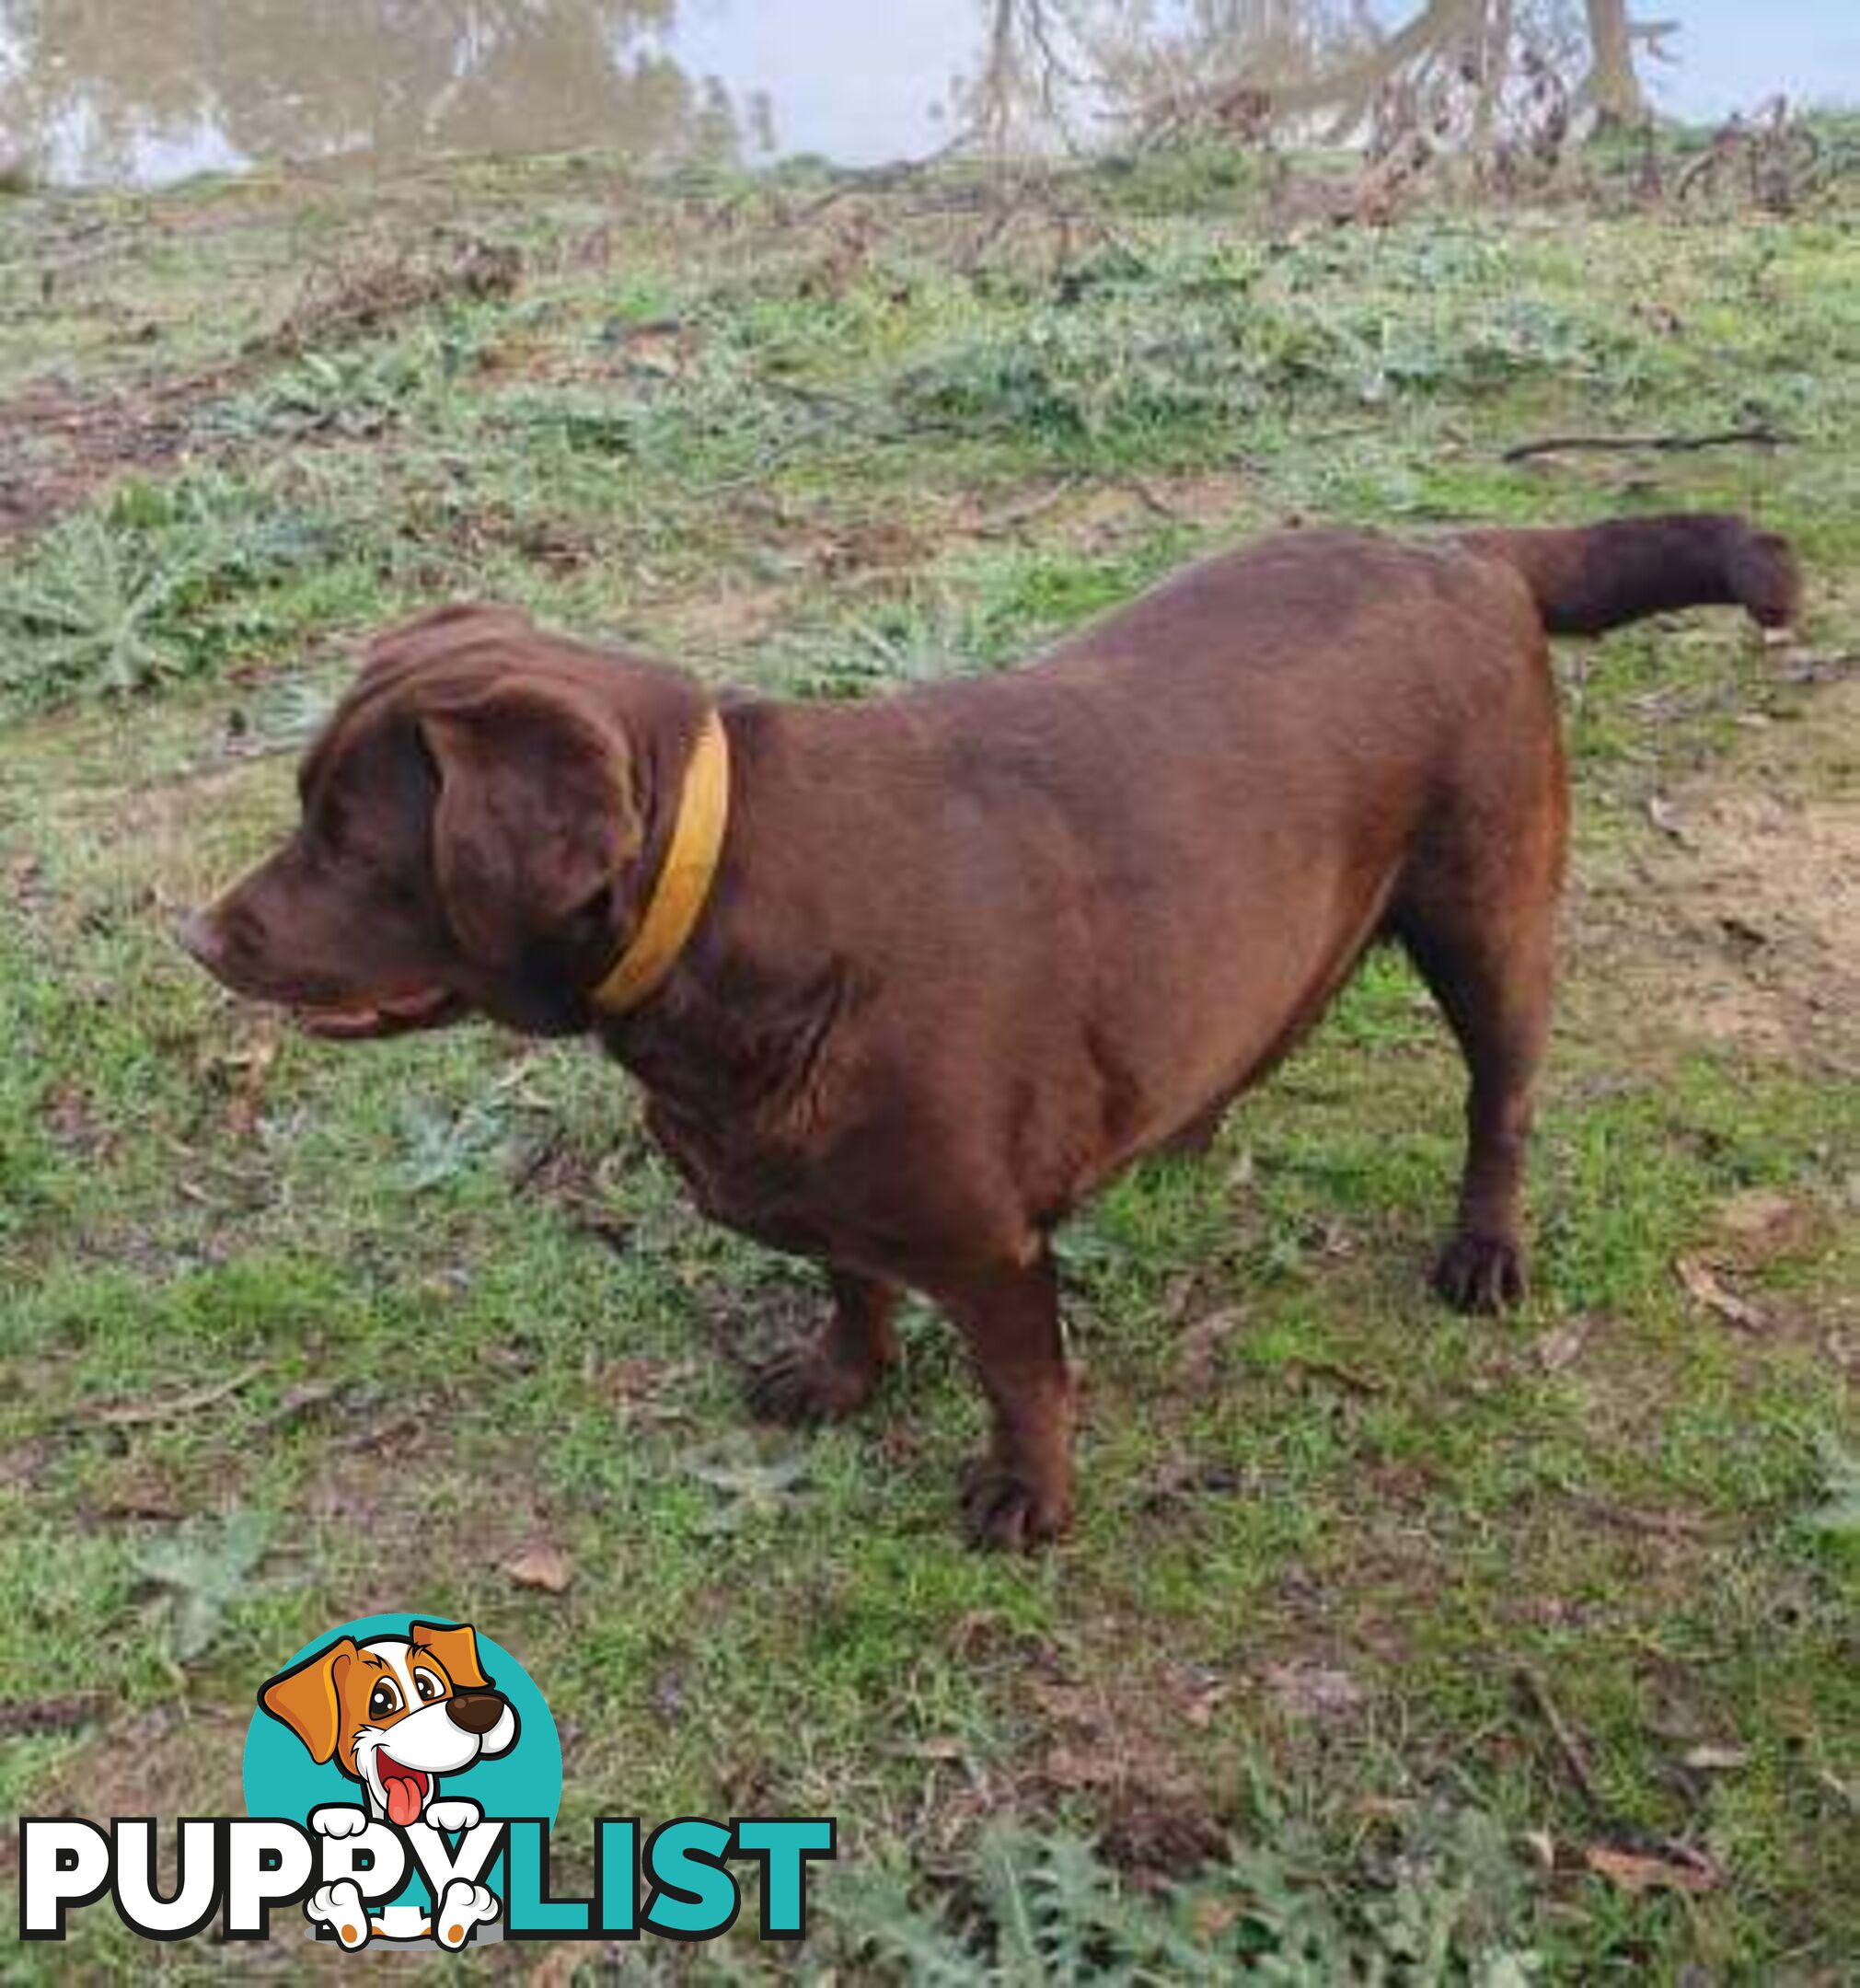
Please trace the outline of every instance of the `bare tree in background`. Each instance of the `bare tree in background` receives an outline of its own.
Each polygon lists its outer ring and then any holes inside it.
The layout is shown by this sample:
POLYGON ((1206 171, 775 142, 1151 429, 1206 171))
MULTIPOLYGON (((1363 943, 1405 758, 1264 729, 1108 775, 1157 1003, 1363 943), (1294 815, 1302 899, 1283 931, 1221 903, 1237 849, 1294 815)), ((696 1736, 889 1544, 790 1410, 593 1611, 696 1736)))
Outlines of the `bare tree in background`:
POLYGON ((1392 92, 1418 104, 1449 82, 1473 106, 1470 129, 1454 135, 1475 145, 1489 144, 1503 120, 1508 87, 1541 99, 1543 77, 1554 69, 1565 115, 1588 111, 1599 129, 1639 122, 1647 110, 1636 64, 1642 51, 1661 58, 1676 23, 1631 17, 1628 0, 1421 0, 1391 29, 1361 0, 1198 0, 1166 9, 1155 0, 985 0, 988 33, 981 70, 960 97, 970 133, 1000 149, 1028 126, 1064 127, 1073 100, 1085 89, 1150 139, 1195 127, 1224 129, 1246 137, 1274 131, 1310 130, 1337 143, 1370 133, 1392 92))
POLYGON ((1646 116, 1647 108, 1635 60, 1635 43, 1644 44, 1651 55, 1668 60, 1663 40, 1677 31, 1679 24, 1672 20, 1636 20, 1629 17, 1626 0, 1585 0, 1591 61, 1583 96, 1602 126, 1617 128, 1638 122, 1646 116))
POLYGON ((593 142, 602 137, 648 156, 735 156, 744 148, 745 121, 718 87, 685 74, 657 43, 677 15, 678 0, 327 0, 309 7, 301 0, 0 0, 0 156, 12 140, 29 152, 65 145, 64 168, 108 179, 132 173, 139 148, 218 132, 232 150, 253 156, 317 156, 358 149, 388 155, 435 146, 520 151, 538 141, 593 142))

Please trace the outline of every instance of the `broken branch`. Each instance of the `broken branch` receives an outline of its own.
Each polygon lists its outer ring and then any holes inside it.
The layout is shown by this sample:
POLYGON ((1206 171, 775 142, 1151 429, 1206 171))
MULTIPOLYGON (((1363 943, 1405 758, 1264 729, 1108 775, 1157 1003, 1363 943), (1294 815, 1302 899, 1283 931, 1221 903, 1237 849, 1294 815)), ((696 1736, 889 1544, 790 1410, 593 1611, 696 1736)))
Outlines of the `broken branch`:
POLYGON ((1500 461, 1515 463, 1547 455, 1583 452, 1630 452, 1635 451, 1687 452, 1730 445, 1749 445, 1771 448, 1792 445, 1794 437, 1766 425, 1756 425, 1692 435, 1660 434, 1625 436, 1559 435, 1517 444, 1502 452, 1500 461))

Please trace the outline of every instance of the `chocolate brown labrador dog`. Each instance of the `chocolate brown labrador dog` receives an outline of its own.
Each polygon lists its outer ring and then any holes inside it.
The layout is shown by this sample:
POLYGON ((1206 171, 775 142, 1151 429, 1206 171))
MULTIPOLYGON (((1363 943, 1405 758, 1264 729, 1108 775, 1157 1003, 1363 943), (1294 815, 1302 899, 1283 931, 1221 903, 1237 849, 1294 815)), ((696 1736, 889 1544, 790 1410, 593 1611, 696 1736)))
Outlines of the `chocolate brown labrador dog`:
POLYGON ((1730 515, 1669 515, 1538 532, 1474 531, 1416 543, 1337 529, 1288 532, 1191 567, 1017 671, 846 705, 723 700, 673 667, 540 631, 507 608, 448 607, 386 634, 301 769, 302 823, 272 857, 180 929, 186 947, 220 980, 332 1037, 381 1036, 477 1013, 537 1035, 593 1033, 645 1090, 648 1125, 710 1217, 826 1268, 834 1310, 818 1339, 758 1375, 757 1407, 795 1422, 849 1415, 897 1358, 893 1314, 905 1287, 928 1294, 961 1329, 994 1414, 989 1448, 966 1475, 964 1513, 976 1542, 1023 1546, 1058 1533, 1069 1517, 1072 1404, 1051 1237, 1066 1214, 1141 1153, 1206 1139, 1231 1100, 1289 1052, 1378 940, 1400 942, 1438 1000, 1470 1067, 1469 1147, 1455 1227, 1434 1272, 1439 1295, 1459 1309, 1496 1310, 1522 1295, 1519 1180, 1549 1015, 1567 795, 1546 633, 1588 633, 1690 603, 1737 602, 1766 627, 1793 618, 1799 582, 1786 545, 1730 515))

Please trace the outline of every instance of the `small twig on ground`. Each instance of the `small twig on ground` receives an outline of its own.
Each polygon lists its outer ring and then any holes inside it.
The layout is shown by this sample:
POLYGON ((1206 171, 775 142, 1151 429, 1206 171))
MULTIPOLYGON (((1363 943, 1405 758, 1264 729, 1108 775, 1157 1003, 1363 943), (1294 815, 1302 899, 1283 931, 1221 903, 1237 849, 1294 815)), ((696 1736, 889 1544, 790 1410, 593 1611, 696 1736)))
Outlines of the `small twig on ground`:
POLYGON ((102 1693, 89 1692, 67 1696, 0 1705, 0 1737, 71 1732, 93 1722, 100 1705, 102 1693))
POLYGON ((515 1171, 511 1183, 511 1192, 514 1195, 524 1194, 565 1150, 566 1137, 558 1127, 538 1142, 515 1171))
POLYGON ((1569 1774, 1589 1808, 1597 1817, 1606 1819, 1610 1811, 1582 1743, 1564 1718, 1539 1673, 1528 1664, 1518 1660, 1513 1667, 1514 1679, 1552 1735, 1569 1774))
POLYGON ((1802 650, 1788 656, 1774 672, 1783 682, 1809 685, 1848 679, 1860 675, 1860 653, 1820 654, 1802 650))
POLYGON ((800 382, 786 379, 764 371, 756 371, 749 376, 755 384, 766 392, 789 399, 808 409, 862 414, 870 410, 865 404, 845 395, 800 382))
POLYGON ((1381 1379, 1329 1359, 1295 1355, 1283 1364, 1288 1371, 1328 1381, 1348 1393, 1370 1398, 1385 1395, 1389 1391, 1388 1384, 1381 1379))
POLYGON ((1655 1511, 1615 1504, 1563 1482, 1555 1485, 1560 1495, 1586 1513, 1624 1530, 1660 1537, 1694 1539, 1709 1537, 1715 1529, 1707 1520, 1682 1512, 1655 1511))
POLYGON ((1763 424, 1692 435, 1659 434, 1627 436, 1565 435, 1547 437, 1518 444, 1501 452, 1501 462, 1515 463, 1543 456, 1561 453, 1636 451, 1686 452, 1729 445, 1749 445, 1771 448, 1792 445, 1794 437, 1763 424))
POLYGON ((202 1411, 239 1392, 268 1369, 269 1361, 260 1360, 213 1384, 155 1401, 110 1404, 97 1409, 85 1418, 95 1425, 120 1427, 155 1425, 202 1411))
POLYGON ((976 527, 976 536, 988 537, 1003 536, 1015 532, 1056 507, 1079 489, 1081 480, 1077 474, 1062 478, 1051 487, 1030 498, 1022 500, 979 521, 976 527))
POLYGON ((1122 480, 1139 500, 1143 506, 1156 515, 1173 524, 1185 524, 1191 522, 1183 512, 1169 503, 1142 477, 1135 473, 1126 473, 1122 480))

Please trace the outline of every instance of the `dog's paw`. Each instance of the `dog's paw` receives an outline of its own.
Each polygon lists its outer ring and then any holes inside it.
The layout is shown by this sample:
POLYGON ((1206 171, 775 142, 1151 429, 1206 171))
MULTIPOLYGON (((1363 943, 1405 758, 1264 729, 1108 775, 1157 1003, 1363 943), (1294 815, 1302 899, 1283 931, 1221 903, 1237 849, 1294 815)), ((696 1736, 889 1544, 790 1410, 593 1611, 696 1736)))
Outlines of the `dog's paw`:
POLYGON ((370 1931, 368 1916, 358 1887, 352 1880, 343 1880, 322 1887, 311 1895, 305 1906, 306 1916, 312 1922, 329 1925, 345 1949, 355 1950, 366 1944, 370 1931))
POLYGON ((962 1488, 963 1526, 970 1545, 986 1550, 1029 1551, 1057 1539, 1069 1528, 1071 1515, 1069 1500, 1062 1489, 1057 1492, 1038 1486, 1029 1474, 990 1454, 972 1461, 964 1474, 962 1488))
POLYGON ((1437 1295, 1452 1309, 1462 1313, 1496 1314, 1521 1303, 1528 1290, 1523 1252, 1514 1239, 1461 1232, 1450 1239, 1436 1261, 1432 1281, 1437 1295))
POLYGON ((778 1355, 754 1370, 747 1386, 751 1413, 758 1419, 803 1428, 843 1419, 861 1409, 877 1390, 878 1373, 836 1362, 814 1347, 804 1344, 778 1355))
POLYGON ((310 1826, 315 1832, 326 1836, 338 1838, 359 1834, 367 1828, 370 1819, 364 1808, 349 1805, 330 1805, 315 1809, 310 1815, 310 1826))
POLYGON ((423 1820, 435 1829, 448 1832, 465 1830, 473 1827, 482 1820, 482 1809, 477 1802, 465 1798, 447 1798, 433 1801, 429 1805, 423 1820))
POLYGON ((500 1912, 499 1901, 487 1888, 456 1878, 446 1886, 433 1916, 433 1936, 442 1947, 453 1951, 462 1948, 475 1924, 494 1920, 500 1912))

